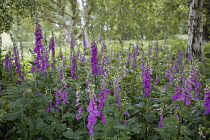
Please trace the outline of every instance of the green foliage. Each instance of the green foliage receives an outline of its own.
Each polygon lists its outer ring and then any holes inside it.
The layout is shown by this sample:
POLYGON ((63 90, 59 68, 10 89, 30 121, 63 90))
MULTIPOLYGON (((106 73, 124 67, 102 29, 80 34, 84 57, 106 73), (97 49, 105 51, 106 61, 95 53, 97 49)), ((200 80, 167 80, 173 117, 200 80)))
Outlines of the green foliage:
MULTIPOLYGON (((210 135, 209 125, 210 126, 209 114, 204 116, 204 111, 203 100, 204 96, 203 89, 209 81, 210 77, 208 70, 209 62, 207 57, 204 62, 199 62, 194 58, 192 63, 188 61, 185 55, 186 40, 179 38, 172 38, 164 42, 163 40, 156 42, 150 42, 150 55, 148 55, 148 50, 147 46, 149 41, 138 43, 138 55, 135 61, 133 57, 128 65, 128 54, 130 53, 132 57, 135 52, 135 46, 132 41, 115 40, 107 46, 107 51, 103 57, 99 46, 98 60, 100 65, 104 57, 109 59, 109 63, 105 63, 104 67, 107 75, 107 81, 106 85, 110 90, 110 94, 106 94, 106 99, 104 108, 100 110, 104 113, 106 119, 106 123, 102 124, 101 119, 97 116, 97 124, 93 126, 94 130, 94 135, 89 137, 87 126, 89 113, 87 109, 90 100, 89 93, 95 93, 97 98, 105 79, 103 75, 94 76, 91 72, 91 57, 90 46, 84 54, 80 44, 70 51, 76 56, 76 60, 77 67, 74 72, 78 75, 78 79, 72 79, 70 71, 72 65, 69 61, 70 52, 69 48, 61 48, 65 59, 61 60, 59 56, 59 47, 56 48, 55 63, 55 70, 48 66, 47 73, 31 72, 30 69, 33 64, 33 60, 36 56, 31 48, 31 56, 24 55, 27 59, 20 61, 25 79, 18 82, 19 78, 15 67, 11 67, 11 72, 6 71, 2 66, 2 75, 0 81, 2 87, 2 92, 0 96, 0 137, 3 139, 24 139, 28 140, 35 139, 70 139, 74 140, 87 139, 133 140, 137 139, 154 140, 163 139, 167 140, 188 139, 201 139, 205 135, 208 139, 210 135), (196 66, 200 71, 199 80, 201 84, 200 94, 201 100, 196 100, 194 96, 195 92, 192 91, 193 96, 191 99, 191 104, 187 106, 181 100, 173 101, 171 97, 175 94, 174 86, 176 81, 169 83, 165 75, 166 69, 173 65, 178 54, 177 50, 182 50, 183 53, 182 62, 177 64, 180 68, 185 65, 185 70, 180 73, 173 74, 174 78, 189 74, 192 64, 196 66), (152 91, 150 92, 151 96, 149 99, 144 94, 142 79, 142 60, 144 60, 146 66, 150 66, 152 70, 151 77, 152 91), (62 102, 57 106, 54 105, 57 103, 56 94, 66 83, 68 90, 67 103, 62 102), (118 78, 120 87, 118 93, 121 107, 118 109, 115 95, 116 81, 118 78), (164 117, 163 127, 159 129, 160 115, 161 110, 164 117), (84 108, 80 120, 75 119, 80 107, 84 108), (60 79, 60 70, 63 68, 64 72, 64 79, 60 79), (156 77, 160 77, 160 82, 156 84, 156 77), (75 107, 77 100, 79 94, 79 105, 75 107), (48 113, 47 109, 52 104, 52 108, 48 113), (124 114, 126 110, 130 115, 129 117, 124 114), (134 62, 139 66, 133 67, 134 62), (66 67, 62 66, 65 61, 66 67), (87 80, 91 82, 88 86, 87 80), (179 108, 174 106, 179 104, 179 108), (180 115, 178 120, 176 115, 180 115), (81 61, 83 56, 85 60, 81 61)), ((45 37, 45 48, 49 41, 45 37)), ((208 54, 208 43, 205 44, 206 50, 208 54)), ((52 64, 52 57, 49 62, 52 64)))
POLYGON ((35 1, 33 0, 5 0, 1 0, 0 3, 0 11, 1 15, 0 16, 1 20, 0 27, 0 34, 4 32, 8 32, 11 28, 13 23, 16 21, 20 23, 20 18, 24 17, 28 17, 33 15, 35 11, 35 1))

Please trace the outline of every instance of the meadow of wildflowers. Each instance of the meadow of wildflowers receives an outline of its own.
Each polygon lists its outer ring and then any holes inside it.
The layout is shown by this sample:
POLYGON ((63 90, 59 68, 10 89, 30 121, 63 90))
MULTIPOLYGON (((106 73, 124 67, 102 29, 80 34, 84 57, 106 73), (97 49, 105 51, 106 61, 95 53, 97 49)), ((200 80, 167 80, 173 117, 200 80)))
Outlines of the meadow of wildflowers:
POLYGON ((35 39, 34 49, 30 51, 33 56, 32 60, 25 60, 24 51, 24 44, 17 45, 14 40, 13 52, 9 51, 0 57, 2 65, 0 84, 0 139, 37 140, 54 139, 86 140, 90 139, 95 140, 130 140, 157 140, 161 139, 170 140, 198 140, 210 138, 210 89, 209 76, 205 69, 205 62, 208 58, 202 62, 199 61, 191 55, 187 57, 183 48, 179 46, 172 48, 165 44, 160 45, 149 43, 149 47, 140 43, 128 45, 122 43, 116 44, 118 49, 113 49, 104 42, 100 44, 93 40, 88 47, 85 37, 83 35, 83 43, 71 45, 67 56, 61 51, 57 51, 60 46, 57 46, 55 36, 52 36, 48 44, 43 41, 44 37, 42 34, 41 25, 36 22, 35 39))

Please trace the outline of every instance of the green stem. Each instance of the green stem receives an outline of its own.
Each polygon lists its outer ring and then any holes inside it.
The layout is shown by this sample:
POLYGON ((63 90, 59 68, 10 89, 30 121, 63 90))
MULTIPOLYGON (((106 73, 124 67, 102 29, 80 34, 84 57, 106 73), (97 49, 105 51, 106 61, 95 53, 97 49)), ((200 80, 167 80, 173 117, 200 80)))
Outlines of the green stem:
POLYGON ((96 79, 97 77, 95 75, 94 79, 95 85, 94 91, 95 89, 94 93, 96 94, 97 87, 97 83, 96 79))

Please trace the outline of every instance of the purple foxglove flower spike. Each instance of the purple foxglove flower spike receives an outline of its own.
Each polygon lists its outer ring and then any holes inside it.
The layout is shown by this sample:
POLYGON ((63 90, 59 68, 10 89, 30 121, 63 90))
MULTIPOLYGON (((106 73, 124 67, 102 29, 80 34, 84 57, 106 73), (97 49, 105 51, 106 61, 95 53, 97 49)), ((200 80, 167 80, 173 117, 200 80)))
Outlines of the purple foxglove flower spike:
POLYGON ((162 112, 163 112, 162 108, 160 111, 160 121, 158 125, 159 128, 162 128, 163 127, 164 117, 162 112))
POLYGON ((98 64, 97 55, 98 54, 97 45, 93 42, 91 45, 91 60, 92 74, 96 76, 97 76, 99 72, 98 68, 98 64))
POLYGON ((12 60, 11 56, 8 54, 5 55, 4 64, 4 69, 9 72, 12 72, 12 66, 13 68, 12 60))
POLYGON ((204 103, 203 104, 205 108, 205 112, 203 113, 207 114, 210 113, 210 88, 205 88, 204 91, 205 94, 204 99, 204 103))
POLYGON ((24 79, 24 76, 22 75, 20 62, 19 61, 19 55, 18 50, 16 46, 14 46, 14 57, 16 70, 18 74, 18 76, 22 79, 24 79))
POLYGON ((152 79, 150 75, 151 75, 151 70, 149 66, 147 67, 145 67, 142 71, 142 79, 144 91, 145 96, 149 98, 150 97, 150 93, 149 93, 152 89, 151 81, 152 79))

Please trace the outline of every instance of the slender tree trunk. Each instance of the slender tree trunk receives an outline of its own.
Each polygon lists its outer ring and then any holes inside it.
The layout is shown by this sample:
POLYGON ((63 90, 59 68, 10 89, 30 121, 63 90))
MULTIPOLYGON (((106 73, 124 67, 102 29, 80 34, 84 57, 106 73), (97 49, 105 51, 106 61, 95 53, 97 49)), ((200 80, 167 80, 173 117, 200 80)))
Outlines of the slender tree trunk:
POLYGON ((204 54, 203 55, 202 42, 203 25, 202 21, 203 19, 202 15, 203 11, 203 6, 204 0, 190 0, 190 10, 189 15, 188 28, 189 26, 188 33, 188 54, 192 54, 198 57, 202 60, 203 60, 204 54))
POLYGON ((84 34, 87 45, 89 45, 89 40, 88 31, 88 27, 87 26, 89 21, 89 17, 86 5, 87 3, 87 1, 82 0, 83 14, 83 20, 84 24, 83 22, 84 26, 85 24, 83 34, 84 34))
POLYGON ((67 42, 70 43, 71 41, 71 34, 69 30, 69 29, 64 27, 65 37, 67 42))

